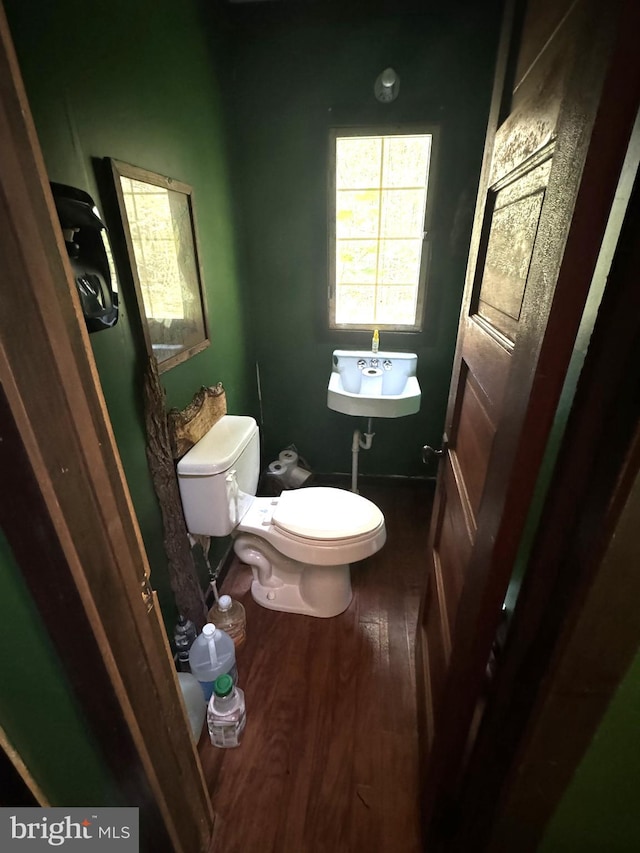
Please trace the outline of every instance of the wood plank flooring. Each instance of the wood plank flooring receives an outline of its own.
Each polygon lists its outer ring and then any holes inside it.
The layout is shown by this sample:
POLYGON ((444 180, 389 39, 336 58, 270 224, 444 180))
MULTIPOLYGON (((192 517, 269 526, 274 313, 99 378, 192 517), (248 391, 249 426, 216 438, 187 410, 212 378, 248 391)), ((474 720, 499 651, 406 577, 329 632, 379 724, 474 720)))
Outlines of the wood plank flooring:
POLYGON ((432 493, 429 483, 361 486, 361 494, 375 501, 385 514, 388 538, 382 551, 352 567, 353 602, 345 613, 330 620, 269 611, 254 603, 250 594, 251 570, 237 562, 232 565, 222 590, 243 602, 247 613, 247 641, 238 653, 239 685, 246 691, 247 725, 240 748, 223 750, 211 746, 205 729, 198 747, 218 823, 211 851, 226 853, 417 853, 420 848, 418 810, 418 763, 415 696, 414 645, 418 608, 423 586, 426 544, 432 493))

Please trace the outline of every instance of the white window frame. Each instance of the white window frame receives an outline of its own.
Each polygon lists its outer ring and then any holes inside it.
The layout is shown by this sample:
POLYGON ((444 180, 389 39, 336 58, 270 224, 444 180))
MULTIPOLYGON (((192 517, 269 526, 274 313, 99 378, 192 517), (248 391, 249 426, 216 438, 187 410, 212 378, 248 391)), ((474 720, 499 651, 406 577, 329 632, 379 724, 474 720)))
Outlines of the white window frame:
POLYGON ((439 132, 438 125, 413 125, 341 127, 331 128, 329 132, 328 205, 328 298, 329 316, 328 321, 330 330, 371 330, 373 323, 349 324, 336 322, 336 142, 337 138, 379 136, 431 135, 431 143, 422 249, 420 265, 416 311, 414 324, 387 324, 375 322, 375 326, 381 331, 418 332, 423 331, 425 320, 425 308, 430 262, 430 232, 433 205, 439 132))

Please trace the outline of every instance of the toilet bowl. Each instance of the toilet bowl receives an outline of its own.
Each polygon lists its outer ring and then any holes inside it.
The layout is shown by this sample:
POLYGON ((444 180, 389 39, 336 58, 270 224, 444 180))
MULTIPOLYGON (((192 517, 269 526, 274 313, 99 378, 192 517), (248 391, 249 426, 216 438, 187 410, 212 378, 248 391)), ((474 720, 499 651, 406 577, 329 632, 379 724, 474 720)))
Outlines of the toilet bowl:
POLYGON ((256 498, 236 529, 234 547, 235 552, 243 562, 251 567, 254 577, 251 589, 253 598, 265 608, 325 617, 337 615, 346 609, 351 601, 350 563, 361 560, 377 552, 384 544, 386 537, 384 518, 377 506, 361 496, 335 488, 314 487, 297 491, 284 492, 279 499, 256 498))
POLYGON ((374 554, 384 545, 386 534, 383 514, 375 504, 359 495, 336 488, 311 487, 283 492, 279 498, 255 497, 259 471, 259 444, 257 424, 253 418, 225 415, 208 432, 178 463, 178 479, 187 528, 191 534, 222 536, 230 534, 234 537, 234 552, 252 569, 253 579, 251 590, 254 601, 269 609, 325 617, 335 616, 347 608, 351 600, 350 564, 374 554))

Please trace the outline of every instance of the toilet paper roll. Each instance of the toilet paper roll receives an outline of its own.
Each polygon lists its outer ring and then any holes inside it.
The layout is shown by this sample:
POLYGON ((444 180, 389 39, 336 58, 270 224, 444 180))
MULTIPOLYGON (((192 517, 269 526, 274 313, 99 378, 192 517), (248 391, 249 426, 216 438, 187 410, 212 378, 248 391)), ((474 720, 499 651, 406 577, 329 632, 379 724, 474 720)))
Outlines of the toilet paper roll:
POLYGON ((285 477, 285 481, 290 488, 297 488, 303 485, 311 475, 311 472, 299 466, 297 466, 288 469, 285 477))
POLYGON ((382 387, 384 378, 382 369, 374 368, 367 368, 362 371, 361 380, 360 393, 364 393, 370 396, 379 395, 382 393, 382 387))
POLYGON ((295 466, 285 465, 277 459, 268 465, 268 474, 279 482, 283 488, 292 489, 302 486, 311 475, 311 472, 299 466, 295 466))
POLYGON ((284 478, 287 471, 287 466, 283 465, 279 460, 276 460, 271 462, 268 466, 268 471, 270 475, 280 478, 284 478))
POLYGON ((290 450, 283 450, 279 455, 279 462, 288 467, 297 466, 299 458, 297 452, 290 450))

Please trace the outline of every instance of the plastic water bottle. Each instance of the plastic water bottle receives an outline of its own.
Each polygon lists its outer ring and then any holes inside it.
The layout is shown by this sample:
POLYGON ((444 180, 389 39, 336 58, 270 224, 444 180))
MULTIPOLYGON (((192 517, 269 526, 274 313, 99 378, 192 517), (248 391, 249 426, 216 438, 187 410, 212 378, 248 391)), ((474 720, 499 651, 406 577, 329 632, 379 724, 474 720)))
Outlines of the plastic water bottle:
POLYGON ((189 652, 189 660, 191 671, 200 683, 205 699, 209 701, 213 688, 213 683, 219 675, 228 674, 232 677, 234 684, 237 680, 237 669, 235 657, 235 647, 233 641, 229 635, 212 624, 208 623, 204 625, 202 633, 197 637, 189 652))
POLYGON ((228 595, 222 595, 209 611, 209 619, 218 627, 225 631, 233 640, 236 648, 240 647, 246 638, 246 618, 244 606, 238 601, 234 600, 228 595))
POLYGON ((215 746, 225 748, 238 746, 246 721, 246 713, 244 693, 241 689, 234 685, 232 678, 228 675, 222 675, 215 680, 207 711, 207 722, 211 743, 215 746))

